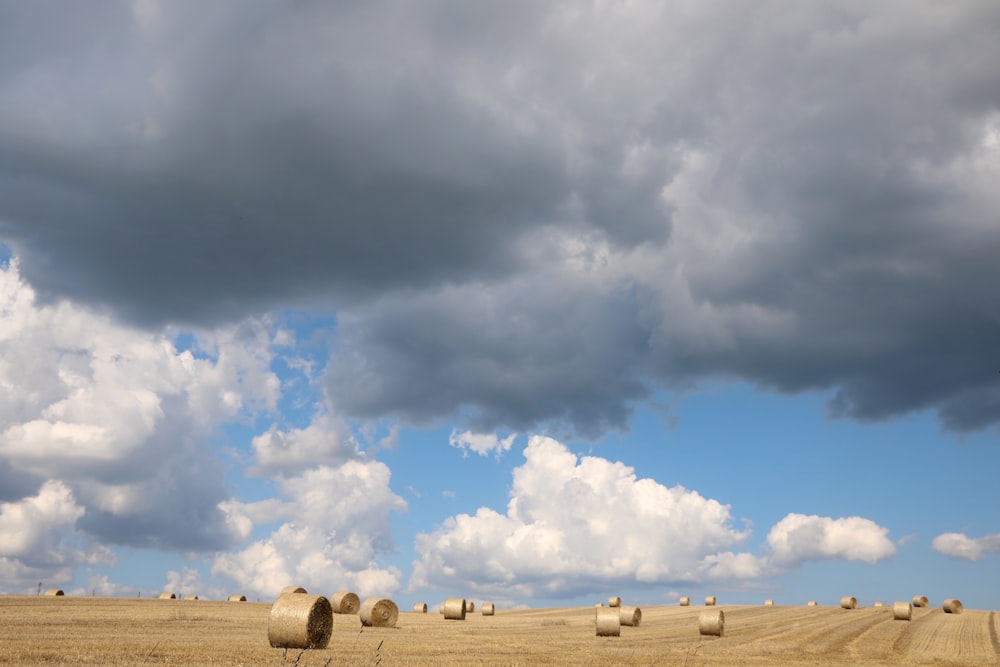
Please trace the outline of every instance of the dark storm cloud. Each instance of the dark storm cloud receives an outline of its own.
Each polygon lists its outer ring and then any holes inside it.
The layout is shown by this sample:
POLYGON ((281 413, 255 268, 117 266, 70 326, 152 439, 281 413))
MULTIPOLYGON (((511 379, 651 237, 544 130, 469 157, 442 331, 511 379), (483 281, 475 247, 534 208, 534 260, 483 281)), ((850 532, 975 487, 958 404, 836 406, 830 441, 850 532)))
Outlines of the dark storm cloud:
POLYGON ((647 335, 637 324, 637 303, 631 291, 589 284, 580 277, 541 273, 492 287, 458 287, 409 298, 387 298, 365 311, 364 315, 340 321, 342 353, 335 353, 326 377, 335 406, 351 414, 374 418, 391 413, 418 422, 433 416, 462 412, 474 428, 486 430, 502 426, 523 431, 550 422, 569 423, 582 435, 596 435, 608 429, 625 429, 630 412, 629 404, 649 395, 641 380, 640 360, 646 355, 647 335))
POLYGON ((982 428, 999 420, 996 341, 1000 339, 1000 224, 995 183, 1000 176, 1000 10, 996 3, 845 3, 704 3, 685 9, 644 4, 525 3, 483 6, 460 3, 139 3, 94 5, 94 29, 80 30, 57 5, 6 5, 0 26, 0 237, 13 245, 30 282, 48 293, 106 305, 131 320, 215 322, 282 305, 332 298, 341 306, 338 348, 328 370, 328 385, 340 408, 359 418, 395 414, 417 421, 462 412, 482 428, 566 421, 582 434, 625 425, 630 404, 659 387, 689 386, 708 376, 741 378, 779 391, 829 390, 833 413, 868 420, 934 408, 949 429, 982 428), (586 273, 573 268, 574 253, 538 251, 538 237, 579 244, 602 256, 586 273))
POLYGON ((306 301, 312 297, 369 295, 403 285, 410 287, 505 274, 518 268, 511 244, 524 230, 559 219, 558 210, 573 200, 572 223, 597 222, 623 231, 657 223, 656 181, 617 182, 605 173, 606 152, 620 149, 599 135, 570 160, 557 116, 538 119, 530 99, 494 102, 482 96, 499 86, 509 54, 469 52, 483 35, 504 43, 519 26, 507 9, 506 29, 495 35, 496 17, 471 15, 468 9, 422 16, 405 7, 300 5, 294 11, 273 3, 218 5, 204 14, 195 4, 171 3, 129 19, 125 4, 112 20, 84 41, 62 9, 26 7, 24 13, 53 12, 45 22, 34 16, 8 24, 22 40, 24 68, 7 73, 2 83, 4 121, 0 137, 0 232, 22 256, 22 272, 38 289, 111 306, 128 318, 152 323, 170 320, 210 322, 233 318, 289 300, 306 301), (29 37, 38 32, 41 45, 57 41, 66 32, 76 52, 36 55, 29 37), (624 205, 639 213, 634 224, 620 214, 624 205))

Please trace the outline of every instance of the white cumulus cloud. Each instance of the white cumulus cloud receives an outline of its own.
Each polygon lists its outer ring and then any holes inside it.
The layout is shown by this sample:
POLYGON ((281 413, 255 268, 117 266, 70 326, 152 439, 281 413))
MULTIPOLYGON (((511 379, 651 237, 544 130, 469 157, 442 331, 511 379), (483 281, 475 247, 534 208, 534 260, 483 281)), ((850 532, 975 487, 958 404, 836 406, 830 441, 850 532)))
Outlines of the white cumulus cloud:
POLYGON ((894 543, 887 537, 889 530, 868 519, 860 517, 833 518, 793 513, 788 515, 772 527, 767 537, 767 543, 771 550, 771 563, 779 567, 792 567, 809 560, 838 559, 863 561, 873 563, 892 556, 896 550, 894 543))
POLYGON ((76 529, 76 524, 86 511, 77 502, 68 486, 60 481, 53 480, 44 483, 36 495, 14 502, 0 503, 0 579, 4 587, 11 586, 15 592, 35 586, 39 580, 61 583, 71 581, 73 568, 79 565, 89 565, 115 562, 110 550, 92 541, 76 529))
POLYGON ((668 488, 651 479, 637 479, 633 469, 623 464, 592 456, 577 457, 562 444, 550 438, 533 435, 524 451, 526 462, 514 470, 511 497, 505 514, 481 507, 475 515, 461 514, 448 519, 435 531, 418 535, 415 545, 421 559, 415 562, 409 588, 456 588, 484 593, 501 590, 520 596, 564 595, 588 588, 596 582, 657 582, 698 580, 712 572, 728 575, 758 568, 747 554, 726 560, 718 555, 743 543, 750 533, 733 528, 730 507, 679 486, 668 488))
POLYGON ((212 549, 229 546, 242 535, 232 531, 219 504, 227 501, 222 465, 208 445, 220 425, 275 408, 281 386, 271 367, 269 322, 253 319, 191 336, 193 349, 177 349, 172 330, 148 331, 123 325, 104 314, 64 301, 46 304, 21 277, 17 259, 0 268, 0 473, 5 481, 2 499, 15 501, 37 491, 44 479, 61 481, 83 511, 77 527, 108 543, 187 549, 212 549), (16 491, 6 483, 17 478, 16 491))
POLYGON ((219 555, 213 562, 212 573, 234 581, 241 590, 272 597, 285 586, 295 584, 326 594, 348 587, 362 595, 390 595, 400 588, 401 574, 397 568, 379 566, 376 556, 394 549, 390 520, 391 512, 407 510, 406 502, 390 490, 390 469, 383 463, 367 459, 355 448, 342 446, 345 441, 342 425, 326 418, 318 418, 308 428, 286 432, 274 429, 253 442, 259 460, 257 468, 275 472, 280 497, 247 504, 232 501, 226 507, 230 522, 244 526, 281 522, 268 536, 254 541, 239 551, 219 555), (317 452, 332 463, 303 468, 303 452, 317 452), (276 450, 286 451, 292 462, 287 466, 277 462, 276 450), (296 474, 280 474, 296 468, 302 469, 296 474))
POLYGON ((936 536, 932 542, 932 548, 939 553, 954 558, 975 561, 983 557, 986 553, 1000 551, 1000 534, 993 534, 978 538, 971 538, 963 533, 946 533, 936 536))
POLYGON ((471 451, 484 457, 494 452, 497 457, 510 450, 516 437, 515 433, 501 439, 496 433, 474 433, 468 430, 461 433, 454 429, 449 438, 449 444, 466 452, 471 451))
POLYGON ((468 590, 483 595, 523 597, 570 596, 609 586, 759 579, 796 567, 806 560, 840 559, 876 562, 893 554, 896 548, 887 537, 888 529, 861 517, 836 518, 790 514, 775 525, 768 535, 769 554, 758 555, 739 550, 751 532, 735 528, 729 506, 681 486, 667 487, 652 479, 638 479, 632 467, 595 456, 578 456, 552 438, 532 436, 524 451, 525 463, 514 470, 511 497, 505 514, 483 506, 474 513, 453 515, 433 531, 416 536, 418 556, 409 585, 411 591, 427 588, 468 590))

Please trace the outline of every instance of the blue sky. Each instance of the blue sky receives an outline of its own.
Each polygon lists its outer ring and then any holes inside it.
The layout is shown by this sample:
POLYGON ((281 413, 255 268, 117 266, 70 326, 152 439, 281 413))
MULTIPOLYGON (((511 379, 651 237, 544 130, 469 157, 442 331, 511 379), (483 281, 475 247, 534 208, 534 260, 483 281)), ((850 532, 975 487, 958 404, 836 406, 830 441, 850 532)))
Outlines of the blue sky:
POLYGON ((972 608, 1000 609, 1000 544, 996 515, 1000 422, 1000 201, 995 184, 1000 178, 1000 11, 994 3, 833 2, 791 6, 717 2, 692 7, 597 3, 287 5, 269 1, 202 3, 96 2, 80 17, 37 2, 0 11, 0 593, 36 592, 39 582, 78 593, 148 597, 162 590, 220 598, 234 592, 266 600, 292 582, 314 592, 390 596, 403 607, 459 595, 508 607, 591 604, 612 594, 645 606, 716 594, 723 603, 872 601, 956 597, 972 608))

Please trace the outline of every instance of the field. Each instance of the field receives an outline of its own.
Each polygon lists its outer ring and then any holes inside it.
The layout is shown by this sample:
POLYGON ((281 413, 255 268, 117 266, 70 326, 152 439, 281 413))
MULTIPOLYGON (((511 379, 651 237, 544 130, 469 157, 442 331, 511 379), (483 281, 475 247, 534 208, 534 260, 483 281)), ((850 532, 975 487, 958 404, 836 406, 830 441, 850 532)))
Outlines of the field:
POLYGON ((1000 665, 1000 613, 967 609, 962 615, 945 614, 940 608, 914 608, 913 621, 893 621, 891 606, 878 608, 718 606, 726 612, 724 637, 700 637, 696 618, 705 607, 643 607, 641 625, 621 628, 621 637, 595 637, 594 607, 498 611, 493 618, 471 613, 465 621, 447 621, 435 610, 425 615, 401 610, 397 628, 362 628, 357 616, 335 616, 333 636, 328 649, 307 651, 270 648, 267 638, 269 603, 77 597, 0 596, 0 665, 453 665, 684 665, 693 667, 751 665, 898 665, 977 666, 1000 665))

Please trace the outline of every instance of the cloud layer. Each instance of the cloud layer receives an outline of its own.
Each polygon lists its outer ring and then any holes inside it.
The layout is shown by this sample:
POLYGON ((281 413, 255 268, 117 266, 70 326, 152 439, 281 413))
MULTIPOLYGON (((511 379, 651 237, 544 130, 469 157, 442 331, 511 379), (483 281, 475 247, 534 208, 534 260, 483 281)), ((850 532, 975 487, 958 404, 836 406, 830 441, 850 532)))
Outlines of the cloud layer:
POLYGON ((28 2, 2 10, 0 83, 0 236, 21 258, 23 275, 45 300, 65 295, 141 324, 233 322, 289 304, 336 307, 340 326, 326 381, 334 399, 352 417, 398 416, 417 423, 462 413, 474 431, 541 429, 558 421, 589 437, 626 425, 633 404, 658 389, 688 387, 709 376, 737 378, 779 391, 827 390, 833 414, 868 420, 933 409, 948 429, 973 430, 998 423, 1000 386, 990 361, 1000 316, 991 286, 999 282, 1000 91, 992 64, 1000 60, 1000 9, 995 4, 811 3, 793 8, 705 1, 694 7, 515 2, 499 8, 456 4, 276 4, 262 0, 198 4, 144 1, 96 4, 83 25, 53 19, 49 5, 28 2))

